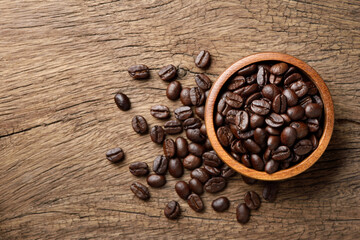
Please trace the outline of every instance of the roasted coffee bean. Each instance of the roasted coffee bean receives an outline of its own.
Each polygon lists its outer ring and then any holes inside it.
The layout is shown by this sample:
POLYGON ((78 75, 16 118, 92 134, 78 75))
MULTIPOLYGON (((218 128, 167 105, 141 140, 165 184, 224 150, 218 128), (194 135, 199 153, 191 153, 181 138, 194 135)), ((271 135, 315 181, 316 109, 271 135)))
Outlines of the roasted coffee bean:
POLYGON ((163 145, 163 149, 165 157, 170 158, 174 157, 176 154, 176 145, 174 141, 173 140, 173 139, 168 138, 164 140, 163 145))
POLYGON ((271 174, 277 171, 279 167, 279 162, 277 161, 275 161, 272 159, 268 161, 265 165, 265 172, 268 172, 266 173, 271 174))
POLYGON ((176 77, 177 71, 176 67, 170 64, 170 65, 165 66, 160 69, 158 73, 159 77, 164 81, 170 81, 176 77))
POLYGON ((254 84, 257 80, 257 73, 255 73, 246 78, 246 83, 249 84, 254 84))
POLYGON ((198 87, 194 87, 190 89, 190 98, 192 105, 197 106, 199 106, 203 104, 205 100, 205 96, 203 91, 199 88, 198 87))
POLYGON ((228 92, 225 98, 225 102, 230 106, 234 108, 238 108, 242 107, 243 103, 244 103, 243 99, 240 95, 230 92, 228 92))
POLYGON ((222 177, 214 177, 210 179, 209 179, 204 186, 204 187, 207 192, 214 193, 222 191, 226 186, 226 180, 222 177))
POLYGON ((260 92, 256 92, 258 93, 254 93, 251 95, 246 99, 245 104, 246 106, 250 106, 253 101, 256 100, 260 99, 262 96, 260 92))
POLYGON ((274 150, 275 149, 279 146, 280 142, 280 137, 278 136, 270 135, 267 140, 267 145, 270 150, 274 150))
POLYGON ((265 129, 268 134, 277 136, 280 135, 281 132, 280 131, 278 128, 275 128, 268 126, 267 125, 265 129))
POLYGON ((312 103, 312 98, 310 96, 306 96, 299 101, 299 105, 305 109, 306 105, 310 103, 312 103))
POLYGON ((206 139, 206 137, 205 136, 201 134, 200 129, 196 128, 197 129, 187 129, 186 131, 186 135, 189 140, 196 143, 203 143, 206 139))
POLYGON ((228 127, 222 126, 224 127, 220 127, 217 131, 217 137, 222 146, 226 147, 230 145, 233 138, 233 134, 232 133, 228 127))
POLYGON ((204 206, 203 202, 200 196, 194 193, 190 194, 187 200, 188 204, 194 211, 199 212, 203 211, 204 207, 204 206))
MULTIPOLYGON (((285 169, 289 168, 290 164, 290 162, 285 160, 286 161, 279 162, 279 165, 280 169, 284 170, 285 169)), ((274 162, 276 162, 275 160, 274 162)))
POLYGON ((243 145, 242 141, 240 140, 234 139, 232 143, 231 144, 231 150, 237 153, 246 153, 247 150, 246 149, 243 145))
POLYGON ((209 66, 211 59, 210 53, 208 51, 204 50, 202 50, 198 55, 195 60, 195 65, 200 68, 207 68, 209 66))
POLYGON ((189 186, 192 192, 197 193, 195 194, 201 195, 204 191, 202 183, 196 178, 193 178, 189 180, 189 186))
POLYGON ((263 126, 265 122, 265 118, 262 116, 256 114, 252 114, 254 115, 251 115, 250 120, 250 126, 252 129, 256 129, 255 128, 263 126))
POLYGON ((204 152, 205 152, 205 150, 204 146, 197 143, 190 143, 188 146, 188 152, 198 157, 201 157, 204 152))
POLYGON ((322 109, 324 107, 323 103, 321 99, 318 95, 316 95, 312 96, 313 99, 315 103, 317 103, 322 109))
POLYGON ((257 181, 258 180, 248 177, 247 177, 243 175, 242 174, 242 178, 245 183, 249 185, 255 184, 257 181))
POLYGON ((206 173, 205 169, 201 168, 197 168, 195 169, 191 172, 191 176, 192 178, 196 178, 202 183, 206 183, 210 177, 209 176, 207 172, 206 173))
POLYGON ((176 153, 177 157, 182 158, 186 157, 188 154, 188 143, 186 139, 182 137, 177 137, 175 141, 176 147, 176 153))
POLYGON ((256 130, 255 128, 254 135, 254 140, 257 144, 261 146, 265 144, 266 144, 267 138, 267 131, 266 133, 265 129, 261 128, 257 128, 256 130))
POLYGON ((122 161, 124 159, 124 155, 125 155, 122 149, 120 148, 115 148, 108 150, 106 153, 106 157, 110 162, 115 163, 122 161))
POLYGON ((163 105, 157 105, 152 107, 151 106, 150 113, 151 115, 156 118, 161 119, 165 119, 170 117, 170 111, 168 107, 163 105))
POLYGON ((284 113, 286 111, 287 107, 287 100, 284 94, 278 94, 274 99, 272 103, 272 108, 275 113, 284 113))
POLYGON ((297 139, 301 139, 305 137, 306 135, 307 137, 308 132, 309 132, 307 124, 306 124, 302 122, 292 122, 290 125, 290 127, 294 128, 296 131, 296 133, 297 139))
POLYGON ((166 206, 164 210, 164 215, 169 219, 176 219, 180 216, 181 212, 180 206, 178 202, 174 201, 170 201, 166 206))
POLYGON ((144 117, 140 116, 141 115, 137 115, 133 117, 132 122, 132 126, 134 131, 139 134, 145 134, 148 130, 148 125, 144 117))
POLYGON ((250 218, 250 211, 248 207, 247 207, 245 203, 242 203, 238 205, 236 209, 236 218, 238 222, 244 224, 248 222, 250 218))
POLYGON ((272 154, 272 150, 269 148, 267 148, 264 153, 263 155, 263 159, 266 164, 270 159, 272 154))
POLYGON ((202 135, 207 136, 206 125, 203 123, 200 128, 200 131, 202 135))
POLYGON ((265 121, 267 125, 275 128, 280 127, 284 124, 284 120, 279 114, 275 113, 271 113, 265 120, 265 121))
POLYGON ((211 205, 213 209, 217 212, 222 212, 226 211, 229 208, 230 204, 230 200, 229 202, 228 198, 224 197, 220 197, 213 200, 212 205, 211 205))
POLYGON ((317 138, 314 134, 312 134, 309 139, 311 142, 313 146, 313 149, 316 149, 318 146, 319 142, 317 138))
POLYGON ((251 139, 246 139, 243 143, 245 148, 250 152, 253 153, 259 153, 261 150, 260 146, 253 140, 251 139))
POLYGON ((257 77, 257 81, 258 85, 263 86, 267 84, 268 80, 268 72, 265 68, 260 66, 258 69, 257 77))
POLYGON ((142 184, 138 182, 133 182, 130 187, 131 191, 135 194, 135 196, 142 200, 148 200, 150 198, 150 194, 148 188, 142 184))
POLYGON ((231 109, 231 110, 227 112, 225 120, 226 123, 231 124, 235 124, 236 122, 236 115, 238 114, 239 110, 235 109, 231 109))
POLYGON ((205 164, 204 168, 207 173, 212 176, 217 176, 221 174, 221 171, 217 168, 206 165, 205 164))
POLYGON ((206 74, 202 73, 201 74, 197 74, 195 77, 195 81, 199 88, 205 91, 211 88, 212 83, 208 76, 206 74))
POLYGON ((191 107, 187 106, 182 106, 174 110, 175 118, 176 118, 181 121, 183 121, 191 117, 193 113, 191 107))
POLYGON ((114 100, 116 104, 120 110, 126 111, 130 109, 131 105, 129 98, 123 93, 119 92, 114 96, 114 100))
POLYGON ((282 80, 282 76, 277 76, 273 74, 270 74, 269 79, 269 83, 272 84, 278 85, 280 84, 282 80))
POLYGON ((295 121, 298 120, 299 120, 303 118, 305 113, 304 109, 301 106, 297 105, 299 106, 295 106, 287 109, 287 114, 291 119, 295 121))
POLYGON ((290 156, 291 152, 289 148, 286 146, 279 146, 279 147, 272 151, 272 159, 277 161, 281 161, 286 159, 290 156))
POLYGON ((285 78, 284 83, 286 85, 290 85, 290 84, 295 82, 300 81, 302 80, 302 76, 298 73, 294 73, 290 75, 285 78))
POLYGON ((205 106, 197 106, 199 107, 195 107, 195 112, 198 117, 202 119, 204 119, 205 110, 205 106))
POLYGON ((279 88, 275 85, 273 84, 269 84, 265 86, 264 87, 261 92, 262 92, 262 95, 266 98, 272 101, 273 101, 273 100, 277 95, 281 93, 279 88))
POLYGON ((253 94, 254 93, 259 91, 259 85, 256 83, 249 85, 241 88, 234 91, 235 94, 239 94, 241 97, 245 98, 253 94))
POLYGON ((247 112, 245 111, 240 111, 236 114, 235 123, 236 125, 240 131, 246 131, 249 125, 249 116, 247 112))
POLYGON ((292 66, 290 67, 289 68, 286 72, 285 71, 284 78, 286 78, 295 72, 296 72, 297 68, 296 70, 296 67, 292 66))
POLYGON ((128 70, 129 75, 134 79, 145 79, 149 77, 150 76, 149 72, 149 68, 145 65, 141 64, 137 65, 134 65, 129 67, 128 70))
POLYGON ((207 138, 203 144, 207 152, 208 151, 209 151, 213 149, 211 143, 209 139, 207 138))
POLYGON ((296 105, 298 101, 298 97, 294 91, 288 88, 286 89, 281 93, 286 97, 287 102, 287 106, 292 107, 290 106, 294 106, 296 105))
POLYGON ((168 167, 168 171, 172 177, 173 176, 174 178, 178 178, 182 176, 183 174, 183 165, 181 161, 177 158, 173 158, 169 160, 168 167))
POLYGON ((228 90, 232 90, 231 91, 241 88, 239 87, 243 87, 246 83, 246 81, 244 77, 242 76, 235 76, 230 82, 228 86, 228 90))
POLYGON ((264 169, 264 163, 262 159, 259 155, 255 154, 251 154, 250 158, 252 167, 256 170, 261 171, 265 170, 264 169))
POLYGON ((254 130, 251 130, 249 131, 241 133, 243 132, 239 132, 237 137, 240 139, 246 139, 251 138, 254 134, 254 130))
POLYGON ((180 82, 176 81, 172 81, 168 86, 166 91, 166 95, 168 99, 172 100, 176 100, 179 99, 181 91, 182 91, 182 87, 180 82))
POLYGON ((312 133, 318 131, 320 127, 318 119, 308 119, 307 121, 307 125, 310 133, 311 131, 312 133))
POLYGON ((247 66, 239 70, 237 73, 239 75, 245 76, 248 75, 255 73, 257 71, 258 67, 256 64, 252 64, 252 65, 247 66))
POLYGON ((264 187, 263 192, 262 194, 264 199, 270 202, 274 202, 275 201, 278 190, 278 183, 276 182, 265 182, 265 186, 264 187))
POLYGON ((204 164, 213 167, 217 167, 221 166, 222 162, 220 158, 219 158, 215 152, 216 151, 211 151, 203 153, 202 158, 204 162, 204 164))
POLYGON ((281 140, 281 143, 286 146, 290 147, 294 144, 297 137, 297 132, 294 128, 290 127, 285 127, 282 132, 280 136, 281 140))
POLYGON ((162 175, 166 174, 167 169, 168 165, 168 160, 165 156, 161 155, 156 157, 153 163, 153 171, 157 174, 162 175))
POLYGON ((180 99, 183 105, 188 106, 192 106, 192 103, 190 97, 190 88, 186 88, 188 87, 184 88, 183 88, 180 93, 180 99))
POLYGON ((152 174, 147 177, 147 182, 149 186, 156 188, 162 187, 164 184, 165 186, 166 180, 165 176, 162 175, 152 174))
POLYGON ((280 116, 284 119, 284 123, 286 124, 290 124, 292 120, 291 119, 287 114, 280 114, 280 116))
POLYGON ((186 119, 183 123, 183 127, 185 130, 190 129, 200 128, 202 124, 201 120, 197 118, 190 118, 186 119))
POLYGON ((319 92, 318 91, 316 87, 315 84, 309 81, 307 82, 305 82, 308 88, 308 94, 311 95, 315 95, 319 92))
POLYGON ((261 204, 261 201, 259 196, 256 192, 252 191, 247 191, 249 192, 246 192, 244 197, 244 201, 247 207, 252 210, 255 210, 259 208, 261 204))
POLYGON ((184 181, 178 181, 175 185, 175 190, 176 192, 179 196, 181 198, 185 200, 186 200, 191 193, 191 191, 189 185, 184 181))
POLYGON ((323 133, 323 130, 320 126, 318 130, 318 131, 315 132, 315 136, 319 139, 321 138, 323 133))
POLYGON ((182 128, 182 123, 178 120, 177 119, 168 121, 164 124, 164 129, 166 133, 171 135, 181 133, 183 129, 182 128))
POLYGON ((221 114, 222 114, 222 113, 224 110, 226 106, 227 105, 225 101, 225 97, 221 98, 220 99, 217 106, 217 112, 221 114))
POLYGON ((163 141, 165 137, 165 132, 161 126, 156 125, 151 128, 150 133, 151 140, 155 143, 161 144, 163 141))
POLYGON ((238 153, 231 151, 231 153, 230 153, 233 158, 237 161, 241 161, 241 157, 238 153))
POLYGON ((310 103, 305 106, 305 115, 309 118, 315 118, 320 117, 320 116, 322 113, 322 109, 320 105, 316 103, 310 103))
POLYGON ((130 173, 134 175, 135 176, 145 176, 149 173, 149 169, 147 163, 143 162, 133 162, 135 163, 131 163, 129 166, 130 173))
POLYGON ((294 91, 296 95, 300 98, 306 95, 308 91, 308 87, 307 86, 304 82, 300 80, 300 81, 295 82, 290 85, 290 89, 294 91))
POLYGON ((265 115, 269 113, 271 108, 269 103, 263 99, 259 99, 261 100, 254 100, 251 104, 251 110, 256 114, 261 115, 265 115))
POLYGON ((243 165, 249 168, 253 167, 252 166, 250 158, 250 155, 249 154, 245 154, 241 156, 241 161, 243 165))
POLYGON ((221 176, 226 179, 227 179, 235 175, 236 175, 236 171, 229 167, 228 165, 224 164, 221 168, 221 176))
POLYGON ((270 68, 270 72, 273 74, 278 75, 283 75, 288 69, 289 68, 287 64, 283 62, 275 64, 270 68))
POLYGON ((304 139, 302 140, 301 140, 294 145, 294 150, 295 154, 299 155, 301 156, 306 154, 310 152, 313 148, 313 146, 310 140, 308 139, 304 139))
POLYGON ((192 170, 199 167, 200 166, 202 162, 201 158, 198 157, 192 154, 189 154, 188 156, 184 158, 183 163, 183 165, 186 169, 191 170, 192 170))

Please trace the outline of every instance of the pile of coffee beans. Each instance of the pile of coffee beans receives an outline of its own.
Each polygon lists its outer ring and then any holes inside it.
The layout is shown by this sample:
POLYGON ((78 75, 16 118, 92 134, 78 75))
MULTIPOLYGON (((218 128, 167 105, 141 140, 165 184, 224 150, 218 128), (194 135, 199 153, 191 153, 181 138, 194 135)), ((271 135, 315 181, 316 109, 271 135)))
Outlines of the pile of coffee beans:
MULTIPOLYGON (((213 150, 207 135, 204 121, 204 105, 213 81, 204 73, 195 75, 195 82, 197 86, 190 88, 182 88, 181 83, 175 80, 177 76, 177 68, 172 65, 167 65, 158 71, 158 76, 164 81, 170 82, 166 90, 167 98, 174 101, 179 99, 183 105, 177 108, 172 112, 166 105, 156 105, 151 107, 150 112, 151 116, 164 121, 162 126, 156 125, 149 128, 147 121, 143 116, 137 115, 132 118, 131 124, 134 131, 138 134, 143 135, 149 133, 151 141, 162 146, 163 154, 155 157, 152 166, 152 174, 147 162, 132 162, 129 166, 130 173, 137 177, 146 177, 146 184, 153 188, 159 188, 165 185, 167 171, 173 178, 180 178, 188 169, 191 179, 187 182, 178 180, 174 187, 175 191, 180 198, 186 201, 190 208, 197 212, 204 212, 205 205, 201 197, 205 191, 212 194, 220 192, 226 188, 228 179, 237 173, 223 162, 213 150), (180 136, 174 139, 170 135, 180 134, 184 131, 187 138, 180 136)), ((247 113, 237 114, 246 99, 237 97, 237 93, 230 92, 234 95, 224 94, 224 103, 224 107, 217 116, 221 122, 218 126, 218 136, 225 147, 231 146, 237 154, 242 152, 246 153, 246 149, 242 142, 235 142, 229 123, 236 124, 236 128, 241 127, 241 134, 245 134, 249 139, 254 135, 244 131, 249 129, 243 119, 252 117, 247 113), (238 123, 234 123, 237 118, 242 120, 238 123), (226 114, 230 111, 234 114, 226 114)), ((246 223, 249 219, 251 210, 259 209, 261 202, 259 195, 252 191, 245 194, 244 203, 240 203, 236 209, 236 218, 239 223, 246 223)), ((149 188, 140 182, 136 181, 129 187, 135 196, 143 200, 151 198, 149 188)), ((143 65, 135 65, 128 69, 129 75, 135 79, 145 79, 150 77, 149 67, 143 65)), ((181 214, 181 208, 179 202, 172 200, 165 206, 164 215, 169 219, 177 219, 181 214)), ((132 106, 129 99, 124 93, 120 92, 115 95, 114 100, 120 110, 127 111, 132 106)), ((226 211, 230 206, 230 200, 223 196, 214 199, 211 205, 214 210, 218 212, 226 211)), ((204 69, 210 66, 211 57, 209 51, 201 51, 195 60, 196 66, 204 69)), ((266 183, 263 193, 264 200, 274 201, 278 189, 276 183, 266 183)), ((124 158, 124 151, 120 148, 110 149, 106 154, 107 159, 114 163, 121 162, 124 158)), ((238 80, 233 80, 229 91, 238 90, 242 85, 238 80)), ((257 180, 242 176, 245 183, 254 184, 257 180)), ((257 71, 258 66, 252 66, 250 70, 244 71, 249 74, 257 71)), ((270 119, 272 125, 277 124, 278 118, 270 119)), ((250 167, 253 156, 247 158, 250 167)), ((255 93, 252 87, 247 93, 255 93)), ((254 97, 253 101, 261 99, 254 97)), ((278 127, 273 129, 279 131, 278 127)), ((280 149, 278 155, 282 154, 280 149)), ((264 117, 259 114, 259 118, 264 117)), ((280 97, 280 101, 284 98, 280 97)))
POLYGON ((235 159, 247 167, 260 171, 264 171, 270 174, 290 167, 302 161, 317 148, 323 129, 323 103, 316 87, 300 70, 283 62, 264 62, 244 67, 232 76, 224 86, 217 102, 217 107, 214 119, 218 139, 221 144, 231 155, 235 159))

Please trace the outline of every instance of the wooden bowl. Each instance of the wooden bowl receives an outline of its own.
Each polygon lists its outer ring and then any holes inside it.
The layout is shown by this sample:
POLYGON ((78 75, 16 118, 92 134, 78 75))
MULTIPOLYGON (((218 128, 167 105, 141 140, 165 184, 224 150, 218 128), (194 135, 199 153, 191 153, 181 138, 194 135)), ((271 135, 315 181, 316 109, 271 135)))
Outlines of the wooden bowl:
POLYGON ((223 72, 213 85, 210 93, 207 99, 205 109, 205 121, 208 137, 214 149, 220 158, 228 165, 242 175, 255 179, 269 181, 284 180, 300 174, 309 168, 321 157, 329 143, 333 131, 334 123, 334 109, 332 99, 329 91, 324 81, 316 71, 304 62, 292 56, 286 54, 273 52, 266 52, 264 53, 258 53, 244 58, 236 62, 223 72), (219 94, 223 86, 230 77, 236 72, 246 66, 255 63, 264 61, 280 61, 285 62, 294 66, 301 70, 317 87, 324 104, 324 125, 323 134, 320 139, 318 147, 306 158, 301 162, 287 169, 276 172, 272 174, 269 174, 264 171, 259 171, 245 167, 243 164, 235 160, 221 145, 216 134, 214 124, 214 109, 216 108, 215 104, 219 94))

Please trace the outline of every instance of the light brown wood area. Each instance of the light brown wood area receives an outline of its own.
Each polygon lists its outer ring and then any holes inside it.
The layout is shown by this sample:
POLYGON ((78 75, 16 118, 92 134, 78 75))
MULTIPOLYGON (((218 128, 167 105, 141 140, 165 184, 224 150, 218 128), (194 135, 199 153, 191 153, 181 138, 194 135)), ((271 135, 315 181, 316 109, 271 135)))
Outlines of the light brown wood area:
MULTIPOLYGON (((360 2, 355 0, 311 1, 299 0, 189 1, 164 0, 122 1, 103 0, 89 1, 70 0, 60 1, 15 1, 0 1, 0 222, 0 239, 244 239, 357 239, 360 234, 360 113, 360 63, 360 2), (181 69, 182 75, 179 79, 183 86, 194 86, 194 74, 203 72, 194 65, 194 56, 202 49, 208 49, 213 57, 212 65, 207 72, 213 81, 229 66, 240 58, 257 52, 272 51, 287 53, 304 61, 314 68, 324 79, 333 97, 335 110, 335 126, 333 136, 327 151, 316 164, 303 174, 281 183, 276 203, 263 202, 260 209, 252 212, 250 222, 244 226, 235 221, 235 206, 242 201, 245 191, 252 190, 261 193, 263 184, 247 185, 237 176, 231 179, 226 190, 220 194, 203 194, 206 209, 204 213, 195 213, 173 190, 176 179, 167 176, 168 183, 162 189, 151 189, 151 199, 147 203, 135 198, 129 188, 133 181, 145 182, 144 178, 137 179, 128 172, 128 164, 134 161, 144 161, 151 164, 156 155, 163 153, 161 147, 151 142, 149 137, 136 135, 129 124, 135 114, 142 114, 151 126, 164 123, 151 117, 149 107, 161 102, 173 109, 182 104, 165 99, 166 84, 155 75, 161 66, 172 63, 181 69), (126 69, 134 63, 143 63, 151 68, 152 78, 146 81, 131 80, 126 69), (171 200, 178 200, 182 209, 182 217, 176 221, 168 221, 163 214, 164 205, 171 200), (121 146, 126 153, 126 161, 117 165, 110 164, 105 158, 106 149, 121 146), (127 112, 120 111, 112 99, 118 89, 127 94, 132 102, 132 109, 127 112), (210 206, 212 200, 219 196, 229 196, 231 208, 225 213, 215 213, 210 206)), ((188 171, 182 179, 189 179, 188 171)))

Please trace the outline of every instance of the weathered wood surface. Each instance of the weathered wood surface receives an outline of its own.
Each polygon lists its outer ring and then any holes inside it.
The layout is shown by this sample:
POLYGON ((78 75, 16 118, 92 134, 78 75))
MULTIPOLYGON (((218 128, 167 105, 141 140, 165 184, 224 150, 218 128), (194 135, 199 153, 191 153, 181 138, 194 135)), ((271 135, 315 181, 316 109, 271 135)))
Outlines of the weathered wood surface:
POLYGON ((360 81, 360 2, 355 0, 311 1, 290 0, 198 1, 153 0, 149 1, 69 1, 15 1, 0 1, 0 194, 0 239, 153 239, 228 238, 251 239, 357 239, 360 234, 360 116, 360 81), (135 198, 129 189, 130 183, 137 179, 128 172, 128 163, 139 160, 150 162, 163 150, 148 140, 150 136, 137 136, 130 127, 131 117, 136 114, 143 114, 150 124, 161 123, 150 116, 149 107, 157 103, 165 103, 173 109, 181 103, 168 101, 164 96, 167 85, 156 76, 156 71, 163 65, 171 63, 183 69, 186 75, 180 79, 183 86, 194 86, 193 74, 201 71, 193 65, 193 57, 201 49, 209 49, 214 59, 208 72, 213 81, 228 66, 243 56, 262 51, 278 51, 293 55, 305 61, 315 68, 325 80, 333 96, 336 118, 335 130, 330 146, 319 162, 304 174, 282 183, 276 203, 264 202, 258 211, 253 211, 250 222, 244 226, 235 222, 235 205, 243 200, 243 194, 248 190, 262 191, 262 185, 247 186, 238 176, 231 180, 226 190, 221 194, 229 197, 232 205, 227 213, 214 213, 209 204, 217 195, 203 194, 207 210, 201 214, 193 212, 185 202, 179 199, 173 189, 176 180, 169 176, 167 185, 161 189, 151 189, 152 199, 146 203, 135 198), (125 70, 134 63, 144 63, 151 67, 153 77, 147 81, 132 81, 125 70), (171 199, 179 200, 183 211, 180 220, 170 222, 163 216, 163 206, 171 199), (120 145, 126 152, 126 159, 122 164, 112 165, 104 157, 105 150, 120 145), (119 111, 113 101, 113 94, 120 89, 129 95, 133 108, 127 112, 119 111))

